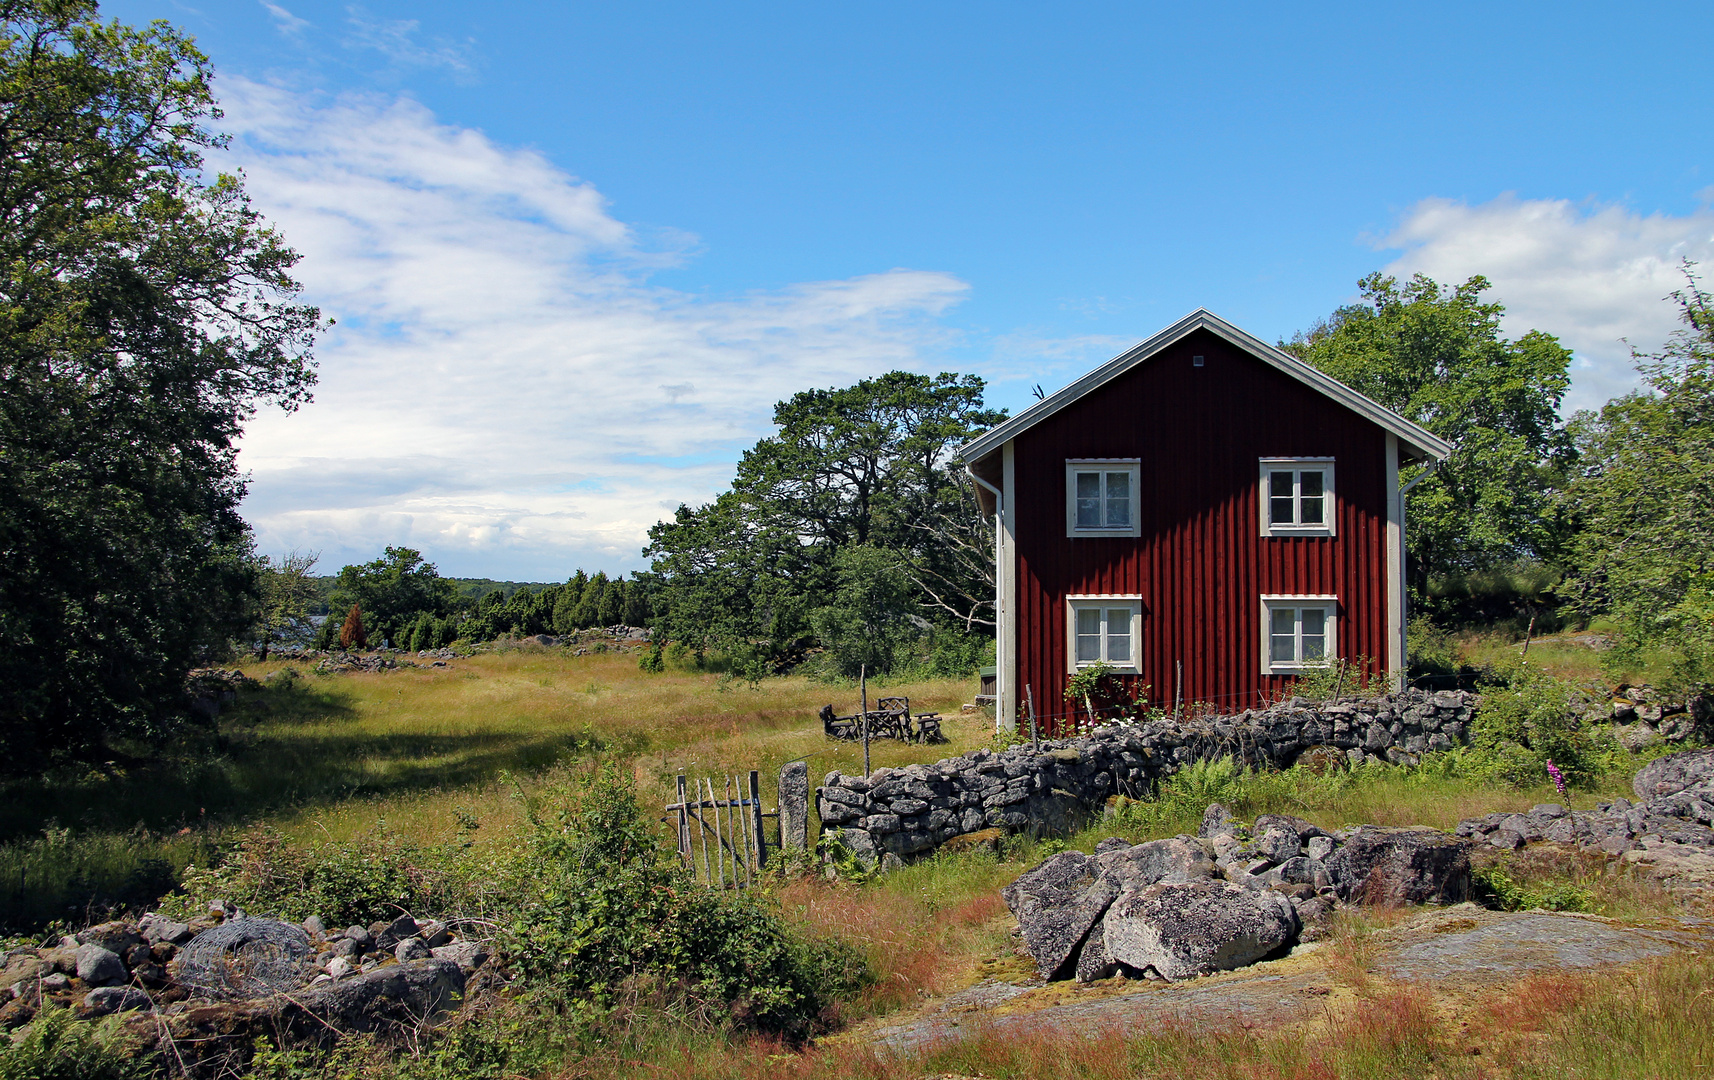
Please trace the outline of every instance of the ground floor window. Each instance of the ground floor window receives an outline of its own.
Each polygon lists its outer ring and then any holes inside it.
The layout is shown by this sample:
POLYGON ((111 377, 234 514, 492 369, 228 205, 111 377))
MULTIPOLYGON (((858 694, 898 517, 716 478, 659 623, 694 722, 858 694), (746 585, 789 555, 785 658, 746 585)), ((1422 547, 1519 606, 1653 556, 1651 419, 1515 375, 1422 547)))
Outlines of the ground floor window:
POLYGON ((1137 654, 1141 617, 1141 598, 1126 596, 1076 596, 1068 598, 1069 671, 1073 672, 1096 663, 1104 663, 1121 672, 1134 673, 1139 670, 1137 654))
POLYGON ((1263 670, 1269 672, 1290 672, 1327 665, 1336 655, 1337 598, 1329 595, 1304 596, 1263 596, 1262 601, 1263 627, 1262 656, 1263 670))

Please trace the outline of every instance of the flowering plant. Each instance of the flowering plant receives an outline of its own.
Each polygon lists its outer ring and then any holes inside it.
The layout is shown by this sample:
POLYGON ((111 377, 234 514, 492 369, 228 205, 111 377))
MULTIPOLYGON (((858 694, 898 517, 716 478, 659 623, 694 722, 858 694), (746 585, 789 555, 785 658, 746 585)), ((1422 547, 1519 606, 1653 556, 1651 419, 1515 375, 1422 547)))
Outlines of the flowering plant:
POLYGON ((1566 797, 1567 790, 1563 774, 1550 758, 1546 762, 1546 769, 1559 794, 1562 799, 1566 797))

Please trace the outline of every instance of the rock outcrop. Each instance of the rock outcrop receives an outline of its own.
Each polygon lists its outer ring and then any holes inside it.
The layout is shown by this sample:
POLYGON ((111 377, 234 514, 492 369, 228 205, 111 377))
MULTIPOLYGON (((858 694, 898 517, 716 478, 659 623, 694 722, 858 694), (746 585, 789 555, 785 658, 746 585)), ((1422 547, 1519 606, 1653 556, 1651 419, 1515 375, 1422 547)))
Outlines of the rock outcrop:
POLYGON ((1290 946, 1302 936, 1316 936, 1336 903, 1454 903, 1464 901, 1472 891, 1468 841, 1432 830, 1363 826, 1331 833, 1299 818, 1265 814, 1247 829, 1218 804, 1208 807, 1198 836, 1183 835, 1134 845, 1115 837, 1101 842, 1092 856, 1074 850, 1056 854, 1001 891, 1018 922, 1023 941, 1043 979, 1075 978, 1085 982, 1120 974, 1178 979, 1243 966, 1290 946))

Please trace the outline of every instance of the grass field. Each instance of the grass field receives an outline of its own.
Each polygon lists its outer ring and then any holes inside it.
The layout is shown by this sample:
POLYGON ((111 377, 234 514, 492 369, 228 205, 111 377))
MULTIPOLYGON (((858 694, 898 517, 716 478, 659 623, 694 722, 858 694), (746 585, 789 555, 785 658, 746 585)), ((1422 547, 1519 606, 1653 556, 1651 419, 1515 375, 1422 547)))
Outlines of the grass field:
MULTIPOLYGON (((147 768, 41 778, 9 784, 0 801, 0 915, 13 925, 69 917, 96 892, 138 902, 188 863, 206 859, 233 830, 264 822, 293 837, 347 839, 384 825, 392 832, 430 844, 464 832, 460 819, 480 821, 479 841, 501 842, 514 833, 522 812, 514 795, 568 764, 616 754, 632 761, 644 800, 668 803, 678 769, 708 776, 757 768, 771 778, 786 761, 806 758, 815 782, 830 769, 862 770, 861 747, 825 740, 814 713, 830 701, 844 714, 857 711, 858 689, 786 676, 758 685, 697 671, 640 672, 634 654, 612 652, 575 657, 562 650, 523 648, 456 659, 449 667, 282 679, 291 663, 247 663, 241 670, 267 684, 222 717, 218 739, 195 740, 147 768)), ((958 709, 974 690, 974 679, 871 685, 871 694, 908 695, 915 710, 942 710, 950 744, 935 748, 876 741, 870 753, 874 767, 937 759, 991 740, 992 718, 958 709)))
MULTIPOLYGON (((265 824, 293 841, 360 840, 380 828, 428 845, 472 837, 477 844, 512 845, 525 831, 519 794, 548 790, 581 764, 615 758, 629 762, 645 806, 671 801, 674 775, 762 770, 768 794, 781 763, 805 758, 814 784, 827 770, 861 771, 861 747, 826 740, 814 715, 823 703, 854 712, 858 690, 796 678, 769 679, 758 686, 695 670, 644 674, 631 653, 572 655, 533 647, 457 659, 446 668, 335 676, 283 675, 289 663, 244 664, 265 686, 222 719, 219 740, 187 745, 150 768, 14 784, 0 804, 0 897, 15 924, 80 919, 80 900, 97 891, 131 900, 159 894, 189 862, 203 865, 242 830, 265 824)), ((693 1026, 645 1024, 579 1059, 564 1075, 1106 1076, 1154 1075, 1279 1077, 1543 1075, 1556 1054, 1587 1051, 1590 1027, 1618 1022, 1621 981, 1634 1001, 1656 1002, 1662 1043, 1707 1014, 1707 977, 1668 965, 1609 983, 1573 980, 1556 985, 1556 1013, 1531 1019, 1527 1038, 1472 1012, 1493 1053, 1509 1055, 1502 1070, 1462 1061, 1459 1040, 1420 1023, 1422 1004, 1376 991, 1310 1034, 1245 1037, 1214 1056, 1169 1033, 1095 1038, 1087 1044, 995 1038, 884 1061, 847 1038, 803 1054, 693 1026), (1698 995, 1688 1012, 1659 997, 1690 982, 1698 995)), ((1014 838, 1000 856, 936 857, 864 883, 829 883, 816 876, 779 878, 769 889, 787 919, 813 932, 837 934, 860 945, 878 979, 839 1010, 847 1023, 896 1012, 1019 966, 999 888, 1047 853, 1066 844, 1087 850, 1108 834, 1141 840, 1193 830, 1207 801, 1227 801, 1241 817, 1288 811, 1330 828, 1360 822, 1450 827, 1462 817, 1558 799, 1552 789, 1496 789, 1443 769, 1378 767, 1318 776, 1297 771, 1251 776, 1213 769, 1182 778, 1161 801, 1131 805, 1116 818, 1063 841, 1014 838)), ((916 708, 942 711, 951 743, 935 748, 878 741, 871 750, 874 767, 935 760, 994 742, 991 716, 958 710, 975 688, 973 678, 870 686, 870 694, 905 694, 916 708)), ((1574 860, 1506 861, 1505 869, 1522 888, 1570 885, 1605 914, 1647 920, 1672 912, 1671 903, 1574 860)), ((1584 646, 1550 644, 1530 654, 1559 664, 1568 678, 1588 677, 1597 660, 1584 646)), ((1620 769, 1572 799, 1580 807, 1627 791, 1630 775, 1620 769)), ((1590 1075, 1626 1075, 1628 1057, 1590 1075)), ((1703 1033, 1687 1043, 1699 1055, 1710 1041, 1703 1033)))

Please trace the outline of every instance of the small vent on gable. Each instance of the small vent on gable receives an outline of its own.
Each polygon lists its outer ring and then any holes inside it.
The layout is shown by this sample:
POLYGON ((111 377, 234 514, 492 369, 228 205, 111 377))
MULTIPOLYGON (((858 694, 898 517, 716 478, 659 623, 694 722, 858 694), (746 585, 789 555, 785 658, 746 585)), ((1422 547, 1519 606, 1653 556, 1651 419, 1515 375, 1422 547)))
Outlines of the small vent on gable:
POLYGON ((1205 367, 1204 356, 1200 355, 1193 355, 1193 366, 1198 367, 1205 367))

